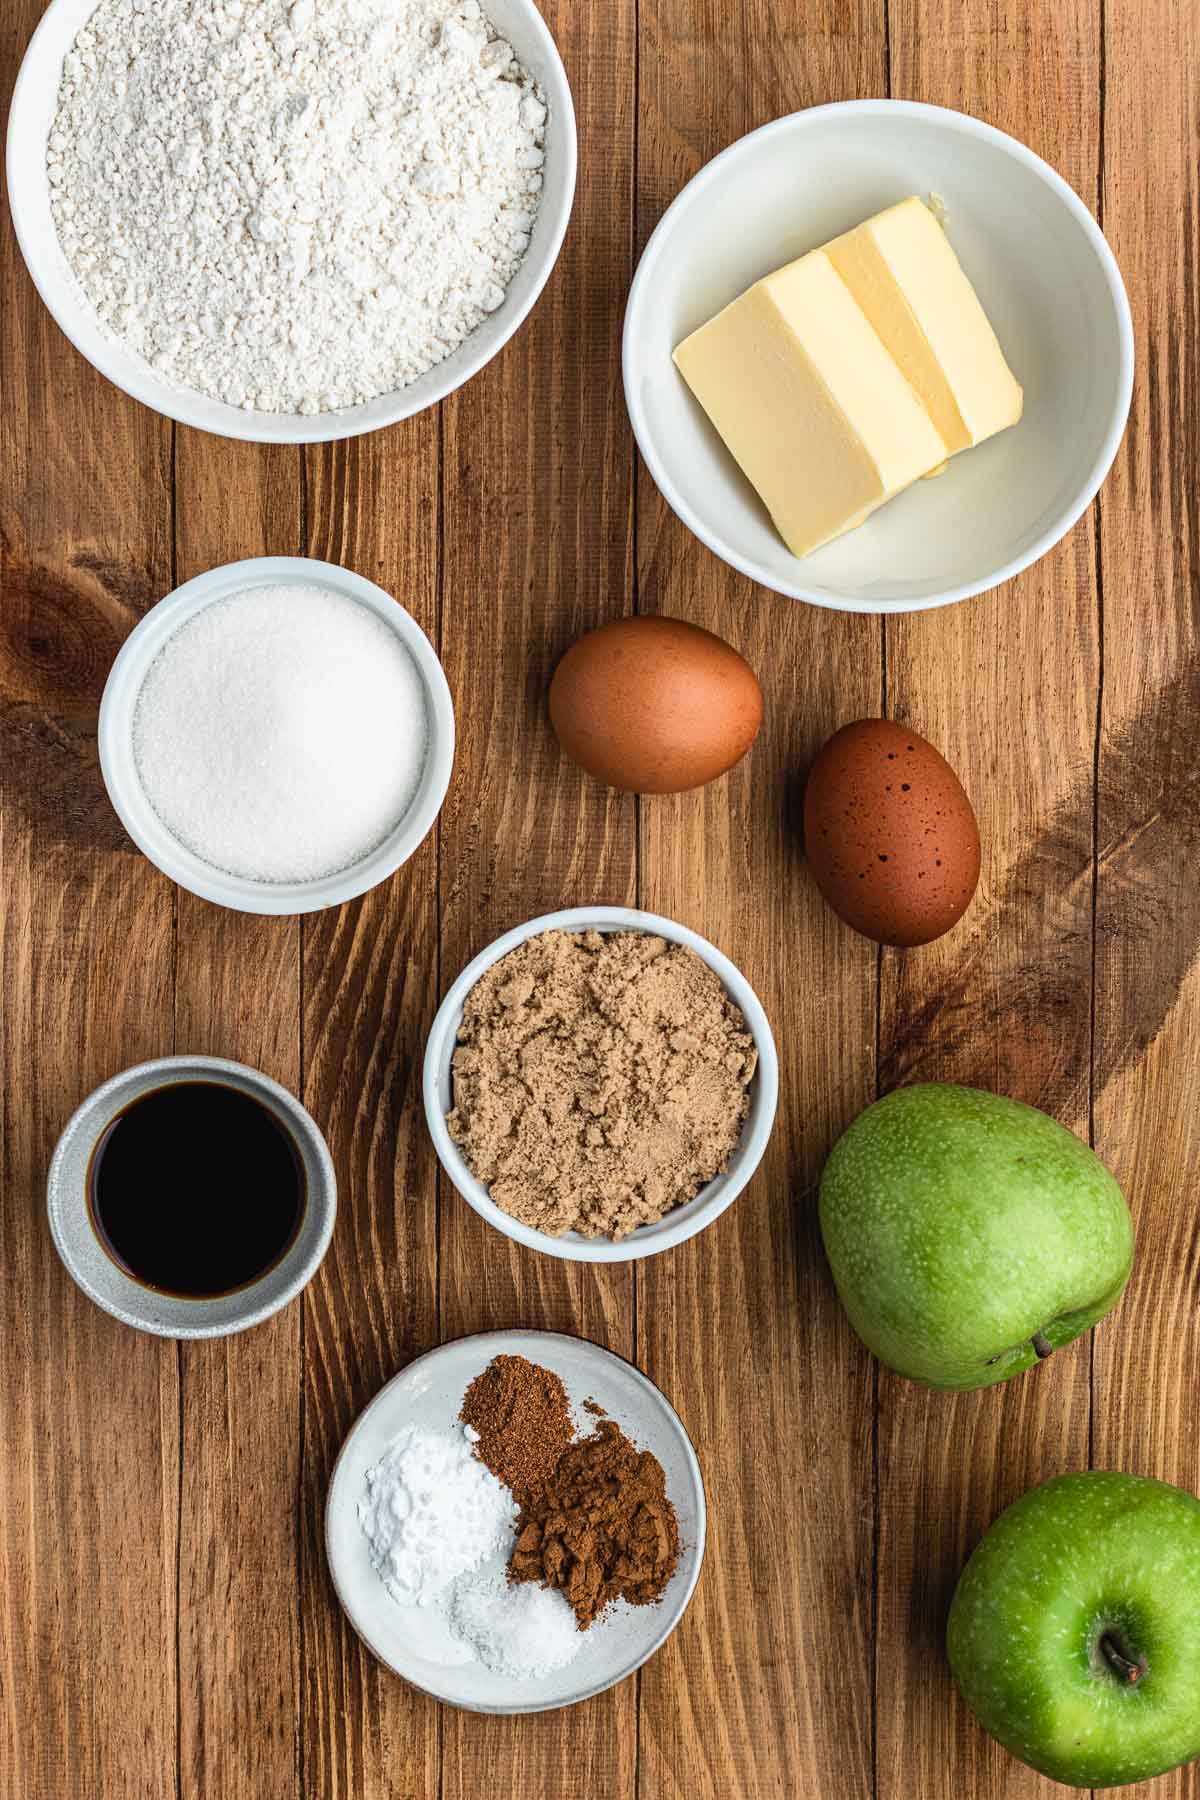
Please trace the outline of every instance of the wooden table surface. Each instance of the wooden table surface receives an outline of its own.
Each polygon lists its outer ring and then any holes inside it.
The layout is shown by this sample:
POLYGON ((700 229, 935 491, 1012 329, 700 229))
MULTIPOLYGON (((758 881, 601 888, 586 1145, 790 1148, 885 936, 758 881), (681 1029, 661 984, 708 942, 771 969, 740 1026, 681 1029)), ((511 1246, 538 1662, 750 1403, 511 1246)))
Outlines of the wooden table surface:
MULTIPOLYGON (((0 1797, 4 1800, 766 1800, 1026 1800, 1056 1791, 990 1745, 953 1696, 941 1648, 945 1609, 963 1558, 999 1508, 1046 1475, 1091 1464, 1155 1474, 1200 1490, 1196 1056, 1200 941, 1200 423, 1197 236, 1200 7, 1180 0, 546 0, 581 112, 581 190, 566 253, 533 319, 495 362, 448 403, 388 432, 306 452, 241 446, 173 427, 105 384, 62 339, 31 289, 6 218, 2 243, 0 734, 4 1072, 0 1190, 0 1797), (940 613, 890 620, 835 616, 751 588, 687 535, 637 464, 621 394, 618 333, 633 261, 661 210, 705 159, 754 125, 813 103, 884 93, 961 107, 1014 133, 1059 168, 1101 220, 1131 288, 1139 369, 1129 433, 1098 505, 1042 564, 1001 591, 940 613), (440 1710, 373 1663, 342 1619, 322 1559, 322 1505, 332 1458, 359 1408, 414 1354, 463 1332, 519 1324, 582 1333, 636 1360, 679 1407, 704 1463, 712 1508, 708 1565, 684 1625, 637 1679, 566 1713, 509 1721, 440 1710), (347 563, 397 593, 439 645, 459 715, 460 755, 439 830, 396 878, 360 902, 301 921, 240 918, 175 891, 125 840, 103 796, 94 741, 98 697, 117 645, 154 600, 213 563, 273 551, 347 563), (549 908, 589 901, 641 905, 698 927, 744 968, 772 1015, 783 1061, 781 1116, 763 1169, 719 1225, 671 1254, 611 1270, 574 1267, 510 1247, 441 1183, 418 1103, 423 1038, 444 986, 499 931, 549 908), (1034 1375, 977 1395, 931 1395, 882 1371, 854 1340, 834 1299, 815 1228, 814 1183, 833 1136, 882 1089, 937 1074, 1034 1101, 1092 1139, 1132 1197, 1141 1258, 1120 1313, 1034 1375), (82 1095, 122 1066, 172 1050, 220 1053, 260 1066, 301 1094, 330 1137, 343 1195, 333 1249, 303 1300, 243 1338, 181 1346, 128 1332, 81 1297, 58 1264, 44 1223, 43 1182, 54 1137, 82 1095), (802 864, 796 797, 811 755, 839 722, 885 710, 940 744, 976 800, 985 846, 981 891, 965 926, 929 950, 878 954, 823 908, 802 864), (750 759, 701 793, 640 804, 592 785, 561 760, 544 719, 544 686, 558 654, 582 629, 635 609, 682 615, 727 636, 761 673, 769 720, 750 759)), ((4 0, 0 81, 6 95, 42 0, 4 0)), ((1200 1795, 1194 1770, 1157 1783, 1154 1800, 1200 1795)))

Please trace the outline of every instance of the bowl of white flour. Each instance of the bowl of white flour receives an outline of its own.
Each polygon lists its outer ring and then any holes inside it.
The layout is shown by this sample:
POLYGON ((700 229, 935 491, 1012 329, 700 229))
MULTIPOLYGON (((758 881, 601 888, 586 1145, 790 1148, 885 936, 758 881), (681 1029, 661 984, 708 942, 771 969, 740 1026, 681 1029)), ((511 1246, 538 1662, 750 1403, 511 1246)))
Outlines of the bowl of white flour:
POLYGON ((8 191, 17 238, 33 280, 53 317, 78 350, 116 385, 165 416, 230 438, 295 443, 337 440, 392 424, 444 399, 498 353, 533 308, 561 251, 576 185, 576 129, 569 84, 552 37, 532 0, 53 0, 31 41, 14 90, 8 136, 8 191))

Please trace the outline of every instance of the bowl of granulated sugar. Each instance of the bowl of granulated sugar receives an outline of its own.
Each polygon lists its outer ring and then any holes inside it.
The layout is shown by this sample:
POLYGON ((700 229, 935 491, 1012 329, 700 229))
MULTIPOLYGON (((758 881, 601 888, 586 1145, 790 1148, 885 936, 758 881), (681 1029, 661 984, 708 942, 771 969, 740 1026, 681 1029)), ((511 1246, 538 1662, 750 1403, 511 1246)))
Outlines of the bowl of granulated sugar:
POLYGON ((99 718, 100 763, 109 798, 132 840, 163 873, 198 897, 243 912, 289 915, 315 911, 360 896, 395 872, 425 839, 444 801, 454 758, 454 717, 450 691, 436 653, 417 621, 386 591, 349 570, 308 558, 262 558, 221 566, 185 584, 157 604, 126 639, 106 682, 99 718))

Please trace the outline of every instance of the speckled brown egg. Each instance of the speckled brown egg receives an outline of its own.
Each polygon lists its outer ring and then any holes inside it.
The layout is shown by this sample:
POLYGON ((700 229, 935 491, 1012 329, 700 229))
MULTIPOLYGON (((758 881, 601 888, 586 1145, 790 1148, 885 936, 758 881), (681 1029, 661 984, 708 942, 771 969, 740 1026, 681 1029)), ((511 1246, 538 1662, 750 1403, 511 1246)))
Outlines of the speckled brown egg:
POLYGON ((655 616, 633 616, 609 623, 582 637, 565 653, 553 676, 549 696, 550 718, 563 751, 595 778, 617 789, 644 794, 664 794, 695 788, 719 776, 741 759, 755 740, 762 720, 762 692, 753 671, 734 649, 714 634, 681 620, 655 616))
POLYGON ((980 839, 973 807, 955 772, 933 746, 906 726, 882 719, 864 719, 843 727, 824 745, 809 775, 804 807, 806 852, 815 879, 825 899, 843 921, 874 942, 909 947, 928 943, 950 930, 964 914, 976 890, 980 871, 980 839))

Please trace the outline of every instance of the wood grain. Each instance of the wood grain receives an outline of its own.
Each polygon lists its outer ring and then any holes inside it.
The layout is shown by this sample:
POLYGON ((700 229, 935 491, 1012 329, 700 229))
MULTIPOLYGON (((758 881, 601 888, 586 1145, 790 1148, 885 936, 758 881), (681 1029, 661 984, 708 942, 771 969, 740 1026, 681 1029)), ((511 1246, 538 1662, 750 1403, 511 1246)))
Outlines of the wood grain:
MULTIPOLYGON (((326 1131, 339 1176, 339 1216, 331 1251, 303 1303, 305 1362, 301 1528, 305 1731, 302 1752, 302 1793, 334 1800, 395 1800, 439 1791, 439 1729, 435 1703, 390 1677, 369 1655, 339 1609, 327 1572, 323 1544, 324 1499, 334 1458, 357 1413, 408 1359, 437 1343, 437 1170, 420 1103, 423 1044, 437 1000, 437 833, 393 879, 355 904, 309 918, 304 933, 304 1099, 326 1131)), ((438 633, 438 420, 429 413, 386 433, 306 453, 308 553, 355 569, 393 593, 435 641, 438 633)))
MULTIPOLYGON (((1060 1467, 1123 1466, 1200 1488, 1193 1398, 1200 1372, 1193 1049, 1200 1006, 1200 786, 1194 765, 1200 713, 1200 13, 1185 0, 546 0, 580 109, 582 179, 567 249, 538 310, 503 355, 445 406, 383 434, 301 453, 233 445, 172 428, 109 387, 62 340, 26 279, 6 212, 0 234, 0 1067, 0 1800, 465 1800, 522 1794, 542 1800, 1047 1800, 1055 1790, 992 1746, 953 1696, 941 1649, 945 1610, 961 1561, 1002 1504, 1060 1467), (1040 566, 996 595, 890 624, 818 613, 749 586, 688 536, 637 466, 620 391, 619 326, 634 256, 670 198, 708 157, 754 125, 815 102, 886 92, 977 112, 1045 154, 1101 214, 1134 301, 1140 367, 1130 432, 1098 508, 1040 566), (504 1721, 440 1710, 375 1665, 343 1619, 324 1569, 321 1513, 332 1460, 356 1412, 415 1353, 462 1332, 516 1323, 580 1332, 635 1358, 678 1406, 699 1447, 711 1503, 708 1565, 684 1625, 636 1680, 568 1713, 504 1721), (305 552, 356 568, 396 594, 440 646, 459 718, 457 771, 440 828, 395 878, 359 903, 301 922, 239 918, 174 892, 129 846, 102 792, 93 733, 101 686, 122 637, 174 580, 260 551, 305 552), (781 1053, 780 1121, 760 1175, 717 1227, 668 1256, 605 1273, 516 1252, 439 1182, 419 1103, 420 1057, 434 1006, 464 961, 506 927, 561 904, 639 903, 696 926, 738 961, 768 1007, 781 1053), (981 1396, 933 1396, 880 1372, 850 1334, 829 1284, 815 1226, 814 1186, 831 1139, 879 1090, 940 1074, 1021 1095, 1093 1138, 1132 1196, 1139 1229, 1139 1271, 1119 1315, 1037 1374, 981 1396), (339 1222, 327 1261, 302 1302, 242 1339, 179 1349, 126 1332, 83 1299, 58 1266, 44 1223, 43 1175, 55 1136, 78 1099, 115 1068, 174 1047, 240 1056, 299 1091, 329 1137, 340 1182, 339 1222), (911 722, 947 752, 977 801, 987 851, 979 900, 961 931, 926 951, 876 956, 819 903, 802 863, 797 808, 806 766, 835 725, 881 709, 911 722), (701 794, 637 803, 591 784, 561 760, 543 715, 546 681, 563 647, 588 626, 634 609, 693 618, 736 643, 764 679, 768 724, 747 763, 701 794)), ((43 0, 11 0, 0 18, 0 90, 6 97, 43 0)), ((1130 1792, 1140 1800, 1200 1800, 1197 1769, 1130 1792)))
MULTIPOLYGON (((1129 1292, 1110 1328, 1095 1335, 1093 1455, 1097 1465, 1157 1476, 1200 1493, 1200 1447, 1192 1424, 1200 1369, 1200 1243, 1194 1194, 1200 1142, 1194 1097, 1200 903, 1194 869, 1197 723, 1200 719, 1200 262, 1196 229, 1200 206, 1200 17, 1194 8, 1108 0, 1103 222, 1131 290, 1139 373, 1129 431, 1099 512, 1105 651, 1099 762, 1095 1142, 1131 1197, 1138 1234, 1138 1261, 1129 1292), (1130 1059, 1130 1042, 1145 1046, 1141 1060, 1130 1059)), ((1195 1800, 1200 1794, 1200 1764, 1127 1791, 1133 1800, 1195 1800)))
MULTIPOLYGON (((176 1759, 176 1557, 179 1449, 176 1349, 128 1331, 82 1296, 56 1259, 45 1220, 45 1175, 54 1142, 71 1112, 93 1087, 122 1067, 172 1048, 172 890, 125 841, 104 796, 95 748, 96 709, 111 657, 143 611, 170 583, 170 431, 140 407, 117 396, 64 342, 28 283, 6 215, 0 242, 0 315, 4 322, 0 432, 0 935, 2 1099, 0 1103, 0 1794, 42 1800, 61 1794, 158 1794, 176 1759), (103 452, 96 454, 96 420, 103 419, 103 452)), ((0 88, 7 97, 23 44, 42 10, 34 0, 13 0, 0 27, 0 88)))
MULTIPOLYGON (((1092 523, 1087 519, 1042 563, 995 594, 934 614, 888 620, 886 709, 941 747, 976 801, 987 856, 979 894, 965 927, 924 951, 883 954, 881 1042, 889 1083, 917 1074, 996 1089, 1041 1107, 1087 1135, 1090 1091, 1094 736, 1099 675, 1099 625, 1092 523), (958 1032, 927 1031, 923 1009, 951 992, 958 1032), (1012 871, 1033 867, 1039 878, 1016 885, 1012 871), (981 709, 966 702, 972 692, 987 696, 981 709)), ((951 1593, 966 1556, 1000 1509, 1051 1473, 1088 1466, 1091 1358, 1085 1342, 1030 1376, 980 1394, 928 1394, 881 1371, 878 1420, 879 1489, 877 1703, 879 1800, 945 1791, 950 1769, 957 1789, 977 1797, 1049 1796, 1058 1790, 999 1751, 959 1703, 944 1662, 943 1633, 951 1593)), ((1099 163, 1100 16, 1085 0, 1034 0, 1016 11, 985 0, 891 0, 893 95, 965 109, 1010 131, 1048 159, 1094 207, 1099 163)))
MULTIPOLYGON (((545 717, 545 689, 557 658, 577 634, 631 607, 632 450, 620 389, 619 325, 630 272, 635 49, 633 0, 586 8, 558 0, 542 8, 566 61, 580 123, 580 184, 567 248, 530 324, 496 361, 444 407, 444 538, 442 655, 455 699, 460 733, 459 768, 442 829, 442 985, 501 931, 552 909, 586 903, 631 904, 635 897, 635 809, 633 800, 608 792, 563 763, 545 717)), ((529 1256, 491 1232, 443 1181, 440 1290, 443 1337, 515 1324, 575 1332, 629 1356, 633 1349, 633 1286, 631 1272, 529 1256)), ((445 1800, 475 1800, 482 1778, 496 1794, 525 1792, 578 1800, 623 1800, 635 1791, 636 1685, 629 1683, 583 1706, 534 1719, 508 1720, 446 1712, 443 1722, 445 1800)))
MULTIPOLYGON (((180 1345, 182 1455, 179 1565, 180 1799, 285 1800, 298 1793, 299 1609, 296 1580, 296 1499, 300 1479, 301 1313, 291 1306, 252 1332, 213 1342, 180 1345)), ((300 920, 256 917, 220 909, 181 890, 177 897, 177 1051, 222 1055, 261 1069, 295 1093, 300 1089, 300 920)), ((175 573, 179 583, 222 563, 256 555, 297 553, 301 540, 299 453, 233 444, 180 427, 175 446, 175 573)))
MULTIPOLYGON (((815 1221, 815 1183, 828 1145, 874 1093, 875 956, 832 919, 802 868, 798 801, 804 772, 826 735, 847 719, 878 711, 882 662, 876 622, 821 614, 754 587, 709 556, 672 516, 643 472, 638 491, 638 584, 640 609, 683 616, 723 635, 744 653, 764 684, 767 724, 750 757, 724 780, 696 793, 641 804, 642 904, 697 928, 733 958, 755 987, 773 1023, 781 1061, 781 1107, 773 1141, 758 1177, 717 1225, 670 1255, 638 1264, 638 1360, 678 1406, 700 1451, 711 1505, 707 1568, 687 1619, 642 1677, 640 1791, 657 1796, 837 1795, 850 1800, 873 1793, 871 1721, 874 1495, 871 1449, 873 1369, 843 1323, 825 1268, 815 1221)), ((645 239, 665 204, 703 162, 745 131, 813 100, 854 97, 883 87, 883 16, 874 5, 783 9, 758 0, 732 20, 726 7, 673 2, 642 9, 638 238, 645 239)))

